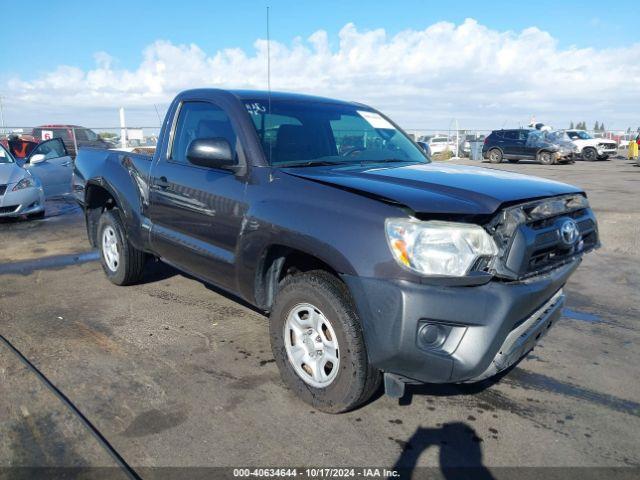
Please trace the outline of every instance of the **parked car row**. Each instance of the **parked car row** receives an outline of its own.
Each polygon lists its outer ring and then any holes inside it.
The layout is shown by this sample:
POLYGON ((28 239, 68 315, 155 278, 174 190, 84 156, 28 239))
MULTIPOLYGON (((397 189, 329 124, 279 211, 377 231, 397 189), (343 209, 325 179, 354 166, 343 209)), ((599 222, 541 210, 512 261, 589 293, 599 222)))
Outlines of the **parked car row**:
POLYGON ((611 156, 617 154, 617 142, 602 138, 593 138, 585 130, 559 130, 553 131, 527 128, 494 130, 484 141, 482 152, 483 158, 487 159, 492 163, 498 163, 507 160, 514 163, 524 159, 537 161, 542 164, 549 165, 559 163, 570 163, 576 160, 594 161, 607 159, 611 156))
POLYGON ((470 157, 471 153, 471 142, 484 141, 485 135, 481 134, 465 134, 457 136, 437 135, 420 136, 417 141, 420 146, 431 155, 437 155, 446 152, 450 152, 460 157, 470 157))

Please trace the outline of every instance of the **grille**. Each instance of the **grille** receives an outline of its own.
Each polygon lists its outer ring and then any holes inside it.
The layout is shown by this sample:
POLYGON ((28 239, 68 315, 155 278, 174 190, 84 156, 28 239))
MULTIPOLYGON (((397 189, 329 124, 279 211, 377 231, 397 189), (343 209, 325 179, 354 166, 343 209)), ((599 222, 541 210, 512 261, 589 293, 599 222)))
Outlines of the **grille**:
POLYGON ((494 268, 498 275, 510 279, 519 279, 540 274, 558 267, 571 261, 599 245, 597 226, 595 218, 584 197, 572 196, 565 196, 524 204, 506 209, 493 225, 496 241, 501 249, 501 255, 494 268), (574 221, 578 231, 576 240, 570 244, 565 243, 561 234, 561 228, 568 220, 574 221))
MULTIPOLYGON (((569 217, 561 215, 551 219, 556 221, 543 233, 538 233, 535 238, 534 246, 528 258, 526 271, 523 274, 534 274, 544 270, 550 269, 571 259, 577 254, 591 249, 595 247, 597 243, 597 234, 595 230, 595 223, 590 217, 576 222, 578 227, 579 235, 578 239, 573 245, 568 246, 562 241, 560 233, 560 225, 569 217)), ((582 214, 587 215, 587 211, 582 214)))
POLYGON ((5 193, 7 186, 8 185, 0 185, 0 195, 3 195, 5 193))
POLYGON ((2 206, 4 207, 0 207, 0 214, 9 213, 15 212, 17 210, 18 206, 2 206))

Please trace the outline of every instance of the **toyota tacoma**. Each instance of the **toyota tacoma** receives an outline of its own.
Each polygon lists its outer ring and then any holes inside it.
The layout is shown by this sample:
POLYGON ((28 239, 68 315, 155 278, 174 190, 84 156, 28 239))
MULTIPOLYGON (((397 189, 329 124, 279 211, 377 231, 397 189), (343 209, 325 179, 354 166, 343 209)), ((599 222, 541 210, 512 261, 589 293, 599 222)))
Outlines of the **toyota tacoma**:
POLYGON ((432 163, 426 154, 390 118, 363 104, 286 93, 200 89, 180 93, 168 109, 154 156, 81 147, 74 168, 74 193, 84 209, 90 243, 99 249, 104 273, 117 286, 140 282, 147 258, 156 258, 230 293, 269 314, 270 345, 285 385, 319 410, 335 413, 350 410, 367 401, 383 382, 388 395, 401 396, 407 383, 455 383, 480 381, 517 363, 560 317, 564 299, 563 287, 585 253, 599 246, 597 223, 584 192, 571 185, 492 169, 432 163))

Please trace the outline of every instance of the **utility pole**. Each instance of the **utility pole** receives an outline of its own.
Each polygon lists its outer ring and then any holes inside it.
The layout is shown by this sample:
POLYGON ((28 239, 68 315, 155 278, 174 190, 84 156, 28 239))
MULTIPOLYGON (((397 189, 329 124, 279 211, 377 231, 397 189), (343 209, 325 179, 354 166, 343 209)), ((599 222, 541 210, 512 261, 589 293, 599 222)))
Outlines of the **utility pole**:
POLYGON ((121 145, 122 149, 127 147, 127 134, 125 118, 125 111, 123 107, 121 107, 119 111, 120 118, 121 136, 121 145))
POLYGON ((2 126, 2 134, 5 134, 6 132, 4 117, 3 108, 3 98, 0 94, 0 123, 2 126))

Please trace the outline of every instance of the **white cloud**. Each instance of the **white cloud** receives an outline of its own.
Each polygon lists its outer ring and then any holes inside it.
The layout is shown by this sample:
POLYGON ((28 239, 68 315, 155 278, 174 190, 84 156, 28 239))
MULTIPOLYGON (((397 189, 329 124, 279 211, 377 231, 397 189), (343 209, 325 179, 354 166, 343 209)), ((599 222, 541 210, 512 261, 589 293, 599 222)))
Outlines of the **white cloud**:
MULTIPOLYGON (((640 43, 617 49, 561 48, 551 35, 534 27, 518 32, 499 32, 469 19, 459 25, 441 21, 422 30, 405 30, 391 37, 382 29, 360 31, 350 22, 340 30, 336 46, 325 31, 319 30, 306 39, 296 38, 288 45, 271 42, 272 89, 304 92, 369 103, 385 111, 407 128, 445 128, 454 117, 461 126, 487 128, 524 122, 534 113, 538 119, 565 125, 569 120, 603 121, 608 125, 622 127, 640 122, 637 109, 640 96, 640 43)), ((117 124, 117 107, 121 105, 132 111, 140 123, 157 124, 153 104, 167 105, 177 91, 195 87, 266 88, 266 40, 257 39, 251 54, 236 48, 207 53, 195 44, 176 45, 168 41, 158 40, 144 49, 141 64, 135 70, 117 69, 117 60, 106 52, 95 53, 95 68, 86 71, 66 64, 34 80, 11 79, 1 88, 5 93, 6 115, 10 124, 24 122, 39 123, 60 120, 109 124, 117 124)))

